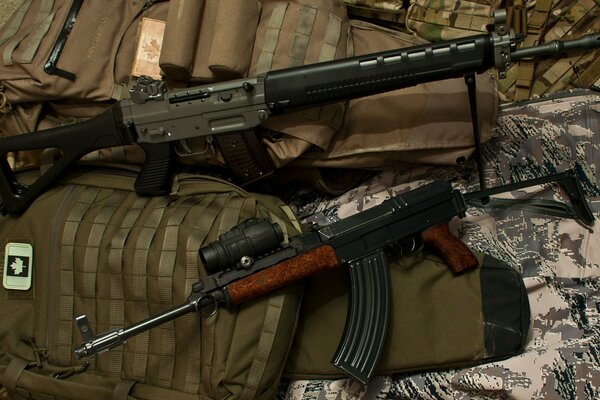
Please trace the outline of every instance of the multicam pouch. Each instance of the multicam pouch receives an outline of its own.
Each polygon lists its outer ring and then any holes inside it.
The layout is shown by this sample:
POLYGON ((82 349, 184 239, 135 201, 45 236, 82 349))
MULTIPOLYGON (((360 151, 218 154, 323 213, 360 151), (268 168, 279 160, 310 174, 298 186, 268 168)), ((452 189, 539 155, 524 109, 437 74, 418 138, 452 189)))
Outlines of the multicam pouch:
POLYGON ((444 40, 487 32, 486 26, 493 22, 493 12, 501 5, 501 0, 475 0, 467 1, 461 0, 449 1, 414 0, 408 9, 406 23, 408 30, 430 41, 444 40))
MULTIPOLYGON (((538 97, 574 88, 596 88, 600 83, 600 62, 598 58, 599 50, 573 52, 559 58, 551 57, 539 60, 525 60, 511 66, 507 72, 507 78, 498 81, 498 89, 503 101, 523 100, 534 97, 538 97)), ((514 18, 517 22, 512 24, 514 28, 524 34, 524 40, 520 46, 532 45, 558 39, 567 40, 600 31, 600 8, 596 2, 587 0, 581 1, 545 0, 541 1, 513 2, 513 9, 520 9, 520 19, 514 18)))

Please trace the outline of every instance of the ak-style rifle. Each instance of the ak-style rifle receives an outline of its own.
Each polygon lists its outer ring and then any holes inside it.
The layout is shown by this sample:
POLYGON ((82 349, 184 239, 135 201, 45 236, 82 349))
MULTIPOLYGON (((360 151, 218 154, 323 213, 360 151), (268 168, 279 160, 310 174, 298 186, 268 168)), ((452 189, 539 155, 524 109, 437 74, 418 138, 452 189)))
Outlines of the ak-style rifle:
POLYGON ((199 250, 199 257, 209 274, 194 285, 186 302, 174 308, 135 324, 95 336, 86 315, 75 318, 84 342, 75 351, 77 358, 88 357, 123 344, 131 337, 188 313, 206 310, 216 313, 217 307, 231 307, 236 306, 325 270, 347 265, 349 269, 350 281, 348 314, 343 334, 331 363, 359 382, 366 383, 374 373, 385 341, 390 310, 390 286, 386 251, 390 248, 395 249, 420 250, 420 243, 430 242, 454 272, 458 273, 477 266, 478 261, 466 245, 447 231, 447 222, 454 217, 463 217, 469 205, 478 206, 491 202, 492 195, 551 182, 559 182, 569 198, 571 205, 551 200, 535 204, 535 210, 576 219, 586 225, 594 224, 594 217, 584 196, 577 175, 572 170, 558 174, 470 193, 463 194, 444 181, 436 181, 414 190, 392 197, 381 204, 325 226, 316 226, 282 244, 283 234, 279 224, 260 219, 250 219, 221 235, 218 240, 199 250))

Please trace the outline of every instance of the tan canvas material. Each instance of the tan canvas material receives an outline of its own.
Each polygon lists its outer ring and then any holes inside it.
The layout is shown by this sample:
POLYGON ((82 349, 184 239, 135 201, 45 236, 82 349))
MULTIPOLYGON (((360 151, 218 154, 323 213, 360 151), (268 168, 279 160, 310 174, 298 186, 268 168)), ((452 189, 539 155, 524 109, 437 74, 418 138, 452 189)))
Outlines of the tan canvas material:
POLYGON ((170 2, 163 43, 163 49, 160 55, 160 66, 167 77, 185 82, 192 81, 204 82, 209 81, 220 81, 247 76, 250 64, 255 33, 259 20, 261 3, 255 0, 246 1, 232 0, 174 0, 170 2))
MULTIPOLYGON (((340 106, 328 124, 322 126, 315 118, 315 124, 300 120, 308 113, 297 113, 292 121, 289 116, 272 118, 263 126, 275 132, 284 132, 284 136, 271 133, 263 140, 277 166, 306 166, 356 168, 387 168, 400 162, 413 162, 453 164, 471 155, 473 151, 473 138, 465 82, 458 79, 421 85, 403 90, 347 102, 345 109, 340 106), (429 123, 432 116, 436 117, 429 123)), ((352 20, 347 38, 347 55, 358 55, 424 43, 421 39, 376 25, 352 20)), ((496 88, 493 77, 486 74, 478 78, 479 119, 483 142, 491 137, 497 110, 496 88)), ((285 42, 277 45, 275 54, 287 54, 285 42)), ((263 13, 269 11, 263 6, 263 13)), ((286 40, 279 35, 279 41, 286 40)), ((274 18, 272 12, 269 21, 274 18)), ((285 7, 278 3, 279 8, 285 7)))
POLYGON ((4 26, 0 33, 0 53, 3 57, 0 66, 3 90, 9 102, 15 103, 57 99, 67 99, 83 101, 105 101, 118 97, 123 85, 128 83, 134 55, 138 23, 142 16, 150 18, 162 18, 166 15, 168 3, 152 5, 158 1, 112 0, 100 2, 83 2, 76 16, 76 20, 56 61, 56 67, 76 75, 71 80, 54 73, 48 74, 44 69, 54 50, 64 25, 75 1, 71 0, 25 0, 16 15, 24 15, 21 22, 13 26, 13 22, 21 19, 15 17, 4 26))
POLYGON ((37 398, 148 399, 226 399, 273 398, 295 328, 301 287, 289 287, 261 300, 230 310, 222 309, 214 316, 202 319, 196 314, 190 314, 131 339, 127 344, 89 360, 89 365, 75 359, 73 349, 82 342, 72 318, 85 312, 96 332, 105 332, 140 320, 184 302, 192 286, 204 273, 197 250, 241 221, 254 216, 264 217, 280 223, 286 235, 297 235, 299 226, 290 210, 277 199, 263 195, 252 196, 228 183, 208 177, 179 175, 171 197, 140 198, 133 191, 134 176, 127 170, 108 168, 75 172, 63 183, 42 196, 19 218, 3 217, 0 222, 0 236, 3 250, 7 242, 30 243, 34 249, 34 285, 27 291, 0 289, 0 384, 15 394, 37 398))
MULTIPOLYGON (((251 50, 247 75, 252 76, 272 70, 344 58, 352 55, 352 49, 348 47, 349 23, 344 4, 341 0, 294 0, 290 1, 270 0, 262 0, 260 6, 260 16, 254 30, 246 30, 243 35, 253 37, 253 43, 246 48, 251 50)), ((344 108, 344 104, 333 104, 269 119, 260 129, 265 132, 263 141, 276 167, 284 166, 302 154, 313 145, 324 149, 340 126, 344 108)), ((194 138, 188 141, 195 154, 182 158, 181 162, 188 165, 207 164, 223 164, 222 159, 204 138, 194 138)), ((245 49, 237 55, 238 59, 245 60, 247 53, 245 49)), ((202 29, 198 40, 202 42, 202 29)), ((225 20, 217 23, 229 24, 225 20)))

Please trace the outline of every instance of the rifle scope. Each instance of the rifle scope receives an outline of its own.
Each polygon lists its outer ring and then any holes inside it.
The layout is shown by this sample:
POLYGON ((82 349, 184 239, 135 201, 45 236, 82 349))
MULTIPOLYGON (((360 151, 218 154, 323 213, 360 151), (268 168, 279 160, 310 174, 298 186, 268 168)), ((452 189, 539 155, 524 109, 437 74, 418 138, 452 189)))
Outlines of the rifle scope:
POLYGON ((218 240, 200 249, 199 252, 200 257, 208 273, 210 274, 230 268, 240 261, 244 256, 253 257, 261 255, 273 250, 283 241, 284 237, 281 227, 276 223, 272 223, 267 220, 258 218, 254 218, 245 221, 231 229, 231 230, 220 235, 218 240))

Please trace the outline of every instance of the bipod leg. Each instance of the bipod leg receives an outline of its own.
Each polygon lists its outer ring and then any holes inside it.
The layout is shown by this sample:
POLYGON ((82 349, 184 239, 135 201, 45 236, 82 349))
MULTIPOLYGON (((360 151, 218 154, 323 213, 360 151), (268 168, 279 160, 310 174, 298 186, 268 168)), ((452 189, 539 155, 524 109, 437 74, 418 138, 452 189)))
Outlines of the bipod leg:
POLYGON ((481 140, 478 119, 478 114, 476 94, 476 80, 475 73, 467 73, 464 77, 468 90, 469 101, 474 139, 475 147, 475 161, 476 161, 479 179, 479 185, 481 190, 486 188, 484 177, 483 165, 481 147, 481 140))

